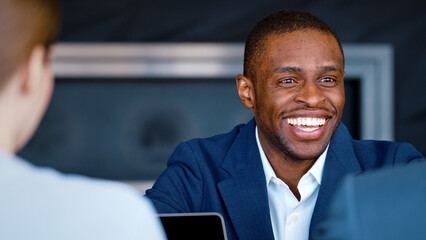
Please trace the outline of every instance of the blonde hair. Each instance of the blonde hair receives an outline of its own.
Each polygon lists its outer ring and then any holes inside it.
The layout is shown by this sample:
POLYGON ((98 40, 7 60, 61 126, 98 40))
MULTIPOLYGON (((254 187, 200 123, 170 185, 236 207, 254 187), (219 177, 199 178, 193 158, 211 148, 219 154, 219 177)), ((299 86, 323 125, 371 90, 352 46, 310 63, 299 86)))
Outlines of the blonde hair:
POLYGON ((33 48, 38 45, 44 45, 47 50, 55 40, 59 30, 61 11, 59 0, 0 0, 0 90, 13 73, 18 69, 20 65, 27 61, 33 48))

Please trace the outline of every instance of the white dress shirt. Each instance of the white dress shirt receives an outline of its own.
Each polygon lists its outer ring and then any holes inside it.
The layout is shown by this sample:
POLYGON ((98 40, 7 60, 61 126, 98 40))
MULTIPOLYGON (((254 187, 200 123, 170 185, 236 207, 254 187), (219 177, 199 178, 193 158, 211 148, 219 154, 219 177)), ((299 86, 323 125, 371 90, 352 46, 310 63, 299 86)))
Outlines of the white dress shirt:
POLYGON ((308 240, 310 223, 313 212, 318 195, 326 155, 328 150, 328 145, 324 152, 317 160, 311 168, 300 180, 297 187, 301 197, 299 202, 289 188, 287 184, 277 177, 264 152, 259 140, 257 126, 255 133, 263 167, 265 173, 269 204, 271 220, 275 239, 284 240, 308 240))

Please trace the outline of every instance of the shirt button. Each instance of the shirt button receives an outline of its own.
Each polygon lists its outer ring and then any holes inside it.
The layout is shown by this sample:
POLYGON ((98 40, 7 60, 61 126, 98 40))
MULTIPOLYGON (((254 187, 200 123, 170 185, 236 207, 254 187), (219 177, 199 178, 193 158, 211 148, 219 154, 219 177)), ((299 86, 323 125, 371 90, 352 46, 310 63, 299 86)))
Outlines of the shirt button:
POLYGON ((298 221, 298 217, 299 216, 295 215, 291 217, 291 219, 293 222, 297 222, 298 221))

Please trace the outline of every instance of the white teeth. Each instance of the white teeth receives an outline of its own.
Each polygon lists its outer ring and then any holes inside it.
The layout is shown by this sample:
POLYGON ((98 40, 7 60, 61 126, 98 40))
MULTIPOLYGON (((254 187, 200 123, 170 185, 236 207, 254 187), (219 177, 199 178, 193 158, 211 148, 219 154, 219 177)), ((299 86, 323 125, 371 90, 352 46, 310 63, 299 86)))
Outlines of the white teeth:
POLYGON ((307 132, 312 132, 318 129, 320 128, 318 127, 313 127, 315 128, 309 127, 310 128, 301 127, 301 130, 307 132))
POLYGON ((287 122, 292 125, 305 126, 321 126, 325 124, 325 118, 304 118, 300 117, 302 118, 289 118, 288 117, 287 122))

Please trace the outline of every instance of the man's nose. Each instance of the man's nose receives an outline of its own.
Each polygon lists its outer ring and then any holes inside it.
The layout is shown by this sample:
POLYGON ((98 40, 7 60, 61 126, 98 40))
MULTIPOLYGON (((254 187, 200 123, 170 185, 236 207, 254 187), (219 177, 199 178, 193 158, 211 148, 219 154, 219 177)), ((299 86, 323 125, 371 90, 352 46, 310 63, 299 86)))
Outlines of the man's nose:
POLYGON ((313 107, 311 108, 317 107, 324 102, 326 98, 320 88, 314 83, 309 82, 305 82, 300 88, 299 90, 300 90, 295 99, 296 103, 302 103, 306 104, 307 107, 313 107))

